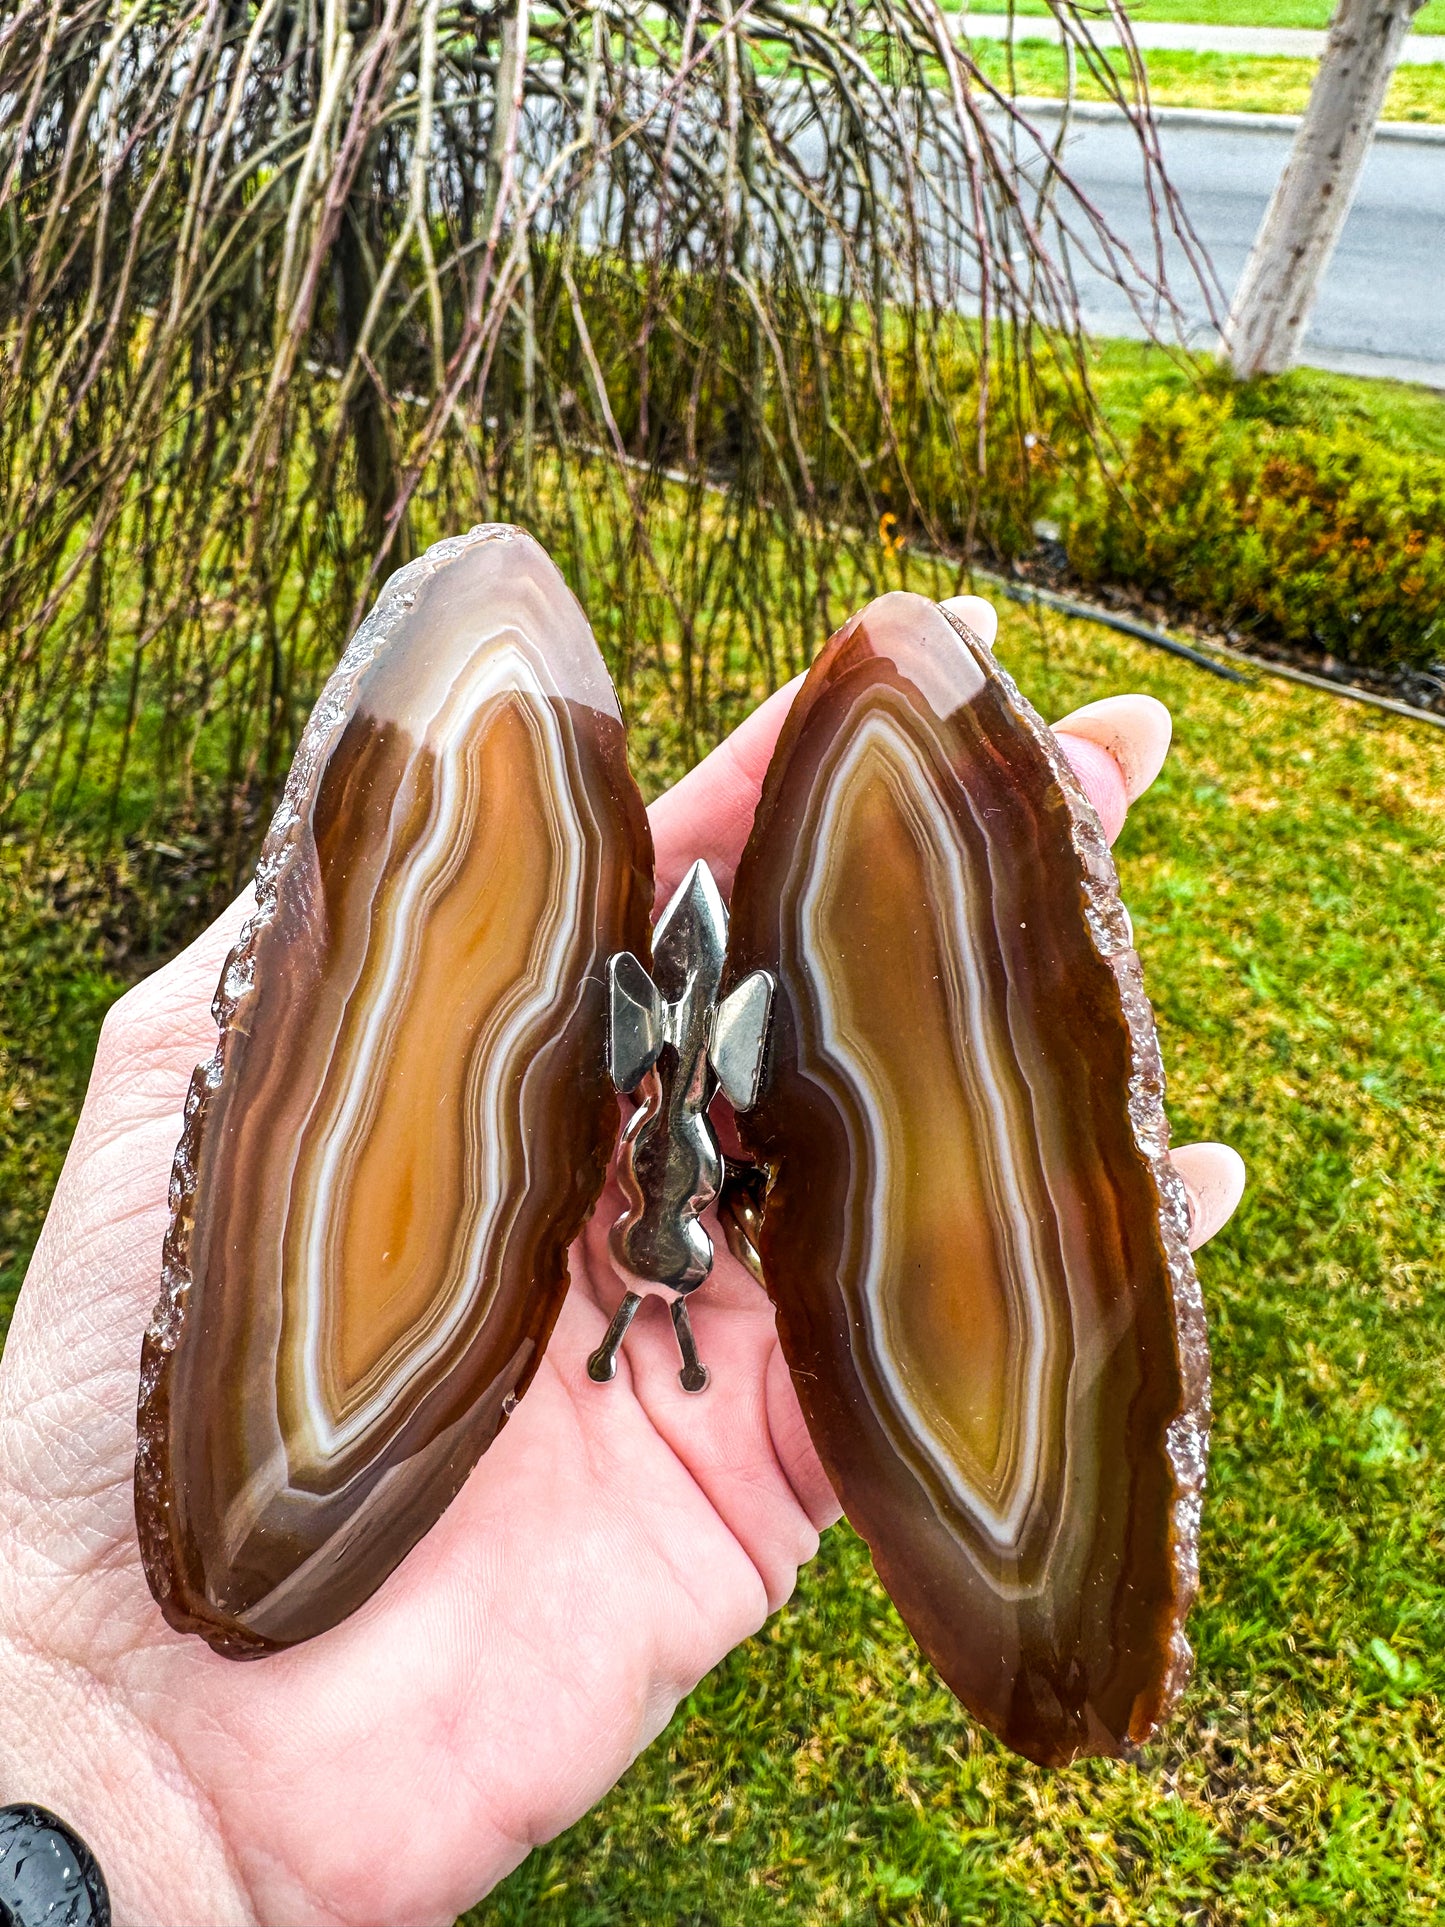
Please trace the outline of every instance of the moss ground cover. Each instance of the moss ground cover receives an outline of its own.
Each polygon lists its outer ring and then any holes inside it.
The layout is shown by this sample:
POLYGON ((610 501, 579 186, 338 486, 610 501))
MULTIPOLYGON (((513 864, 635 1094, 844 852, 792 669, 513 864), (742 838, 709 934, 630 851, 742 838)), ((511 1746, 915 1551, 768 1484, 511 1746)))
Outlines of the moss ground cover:
MULTIPOLYGON (((1215 1341, 1217 1417, 1196 1640, 1200 1672, 1178 1725, 1142 1766, 1093 1765, 1046 1777, 979 1737, 926 1672, 845 1528, 833 1532, 791 1606, 701 1688, 598 1812, 537 1854, 470 1918, 474 1927, 629 1922, 1279 1922, 1426 1923, 1445 1912, 1445 1736, 1445 1385, 1437 1363, 1445 1240, 1445 941, 1445 738, 1267 680, 1242 691, 1103 631, 1006 607, 999 653, 1046 714, 1119 687, 1152 690, 1175 709, 1178 747, 1120 843, 1121 868, 1164 1033, 1177 1132, 1228 1137, 1248 1158, 1253 1185, 1238 1219, 1201 1261, 1215 1341)), ((169 948, 205 916, 204 864, 186 850, 96 874, 76 843, 37 872, 17 845, 0 847, 0 1261, 13 1294, 79 1101, 106 1002, 151 950, 169 948)), ((651 789, 676 774, 676 750, 639 690, 634 743, 651 789)), ((934 593, 948 585, 902 558, 891 566, 934 593)))
MULTIPOLYGON (((1244 54, 1151 50, 1145 55, 1151 99, 1155 106, 1291 114, 1304 112, 1317 65, 1310 59, 1244 54)), ((1064 49, 1044 41, 1024 39, 1014 44, 1011 61, 1004 44, 980 39, 973 44, 973 53, 990 81, 1021 96, 1060 97, 1067 91, 1068 75, 1064 49)), ((1392 122, 1445 123, 1445 63, 1398 67, 1389 86, 1383 117, 1392 122)), ((1101 101, 1111 96, 1080 62, 1074 78, 1078 98, 1101 101)))

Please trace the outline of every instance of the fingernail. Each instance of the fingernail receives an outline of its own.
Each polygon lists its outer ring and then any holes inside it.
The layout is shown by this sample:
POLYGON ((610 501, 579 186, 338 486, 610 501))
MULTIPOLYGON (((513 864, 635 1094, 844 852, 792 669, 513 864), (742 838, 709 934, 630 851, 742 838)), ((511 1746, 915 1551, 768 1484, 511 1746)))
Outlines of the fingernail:
POLYGON ((979 640, 992 649, 996 639, 998 627, 998 614, 993 604, 984 598, 972 595, 963 595, 945 599, 939 606, 958 620, 979 640))
POLYGON ((1089 703, 1055 723, 1054 730, 1092 742, 1111 756, 1119 766, 1130 804, 1150 787, 1165 762, 1172 736, 1172 720, 1168 708, 1156 699, 1142 694, 1124 694, 1089 703))
POLYGON ((1190 1248, 1196 1249, 1217 1233, 1231 1218, 1243 1194, 1247 1174, 1243 1159, 1228 1145, 1207 1142, 1183 1145, 1171 1152, 1171 1161, 1185 1187, 1191 1215, 1190 1248))

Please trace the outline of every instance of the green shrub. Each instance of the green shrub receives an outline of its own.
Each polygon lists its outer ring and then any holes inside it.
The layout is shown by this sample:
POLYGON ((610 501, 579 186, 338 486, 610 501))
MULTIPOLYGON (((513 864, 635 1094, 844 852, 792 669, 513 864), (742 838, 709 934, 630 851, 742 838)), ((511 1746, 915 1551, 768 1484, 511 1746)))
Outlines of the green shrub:
POLYGON ((1264 394, 1211 388, 1185 393, 1160 391, 1147 399, 1120 486, 1108 486, 1094 469, 1083 481, 1064 526, 1071 565, 1084 581, 1131 584, 1211 624, 1370 665, 1427 665, 1445 655, 1445 463, 1388 450, 1353 422, 1314 422, 1295 408, 1273 405, 1266 383, 1264 394))

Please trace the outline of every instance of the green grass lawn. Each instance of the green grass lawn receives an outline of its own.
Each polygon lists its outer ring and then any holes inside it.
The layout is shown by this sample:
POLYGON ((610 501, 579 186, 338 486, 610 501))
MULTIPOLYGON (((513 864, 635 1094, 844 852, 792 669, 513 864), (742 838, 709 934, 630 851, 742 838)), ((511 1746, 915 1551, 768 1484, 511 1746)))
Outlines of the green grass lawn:
POLYGON ((85 863, 58 861, 38 876, 27 875, 27 854, 15 841, 0 842, 0 1042, 0 1337, 5 1328, 82 1097, 102 1016, 123 985, 100 936, 100 915, 85 863), (85 898, 78 905, 67 885, 80 878, 85 898))
MULTIPOLYGON (((1303 113, 1316 70, 1316 63, 1306 59, 1155 50, 1146 56, 1151 101, 1157 107, 1185 107, 1244 112, 1303 113)), ((1068 90, 1065 50, 1046 41, 1025 39, 1014 45, 1011 69, 1008 51, 1000 41, 974 41, 973 54, 988 77, 1007 91, 1027 96, 1060 97, 1068 90)), ((1398 67, 1389 87, 1383 118, 1396 122, 1445 122, 1445 64, 1398 67)), ((1075 76, 1076 96, 1089 101, 1110 98, 1104 87, 1080 63, 1075 76)))
MULTIPOLYGON (((866 1553, 844 1528, 831 1533, 792 1605, 696 1692, 608 1801, 559 1842, 537 1852, 471 1919, 480 1927, 659 1923, 1220 1923, 1428 1923, 1445 1915, 1445 1735, 1445 1379, 1439 1364, 1445 1224, 1445 930, 1445 736, 1269 680, 1242 690, 1096 628, 1006 607, 999 654, 1047 715, 1121 687, 1157 693, 1176 713, 1176 754, 1121 840, 1120 865, 1161 1022, 1177 1133, 1227 1137, 1248 1158, 1252 1186, 1237 1221, 1201 1259, 1214 1336, 1216 1427, 1195 1638, 1200 1670, 1180 1718, 1141 1767, 1095 1763, 1051 1776, 1010 1758, 975 1729, 929 1675, 872 1578, 866 1553)), ((130 870, 96 879, 78 854, 26 879, 17 847, 1 845, 0 1246, 12 1289, 58 1169, 104 1006, 134 966, 117 949, 151 915, 176 939, 205 910, 191 884, 147 905, 130 870)), ((912 564, 913 586, 947 586, 912 564)))
MULTIPOLYGON (((1400 454, 1445 458, 1445 392, 1415 384, 1301 368, 1253 385, 1257 408, 1267 403, 1279 415, 1324 429, 1347 425, 1367 429, 1376 441, 1400 454)), ((1114 431, 1126 441, 1136 431, 1145 397, 1161 388, 1181 392, 1193 382, 1195 369, 1211 367, 1207 357, 1194 362, 1147 343, 1102 338, 1091 344, 1091 378, 1103 413, 1114 431)))
MULTIPOLYGON (((1328 27, 1334 8, 1334 0, 1137 0, 1126 9, 1135 22, 1185 22, 1224 27, 1297 28, 1322 30, 1328 27)), ((1412 22, 1415 32, 1445 33, 1445 0, 1429 0, 1412 22)), ((1008 11, 1004 0, 941 0, 945 10, 997 14, 1008 11)), ((1013 11, 1022 15, 1044 15, 1050 10, 1045 0, 1015 0, 1013 11)), ((1089 9, 1106 20, 1107 8, 1100 4, 1089 9)))

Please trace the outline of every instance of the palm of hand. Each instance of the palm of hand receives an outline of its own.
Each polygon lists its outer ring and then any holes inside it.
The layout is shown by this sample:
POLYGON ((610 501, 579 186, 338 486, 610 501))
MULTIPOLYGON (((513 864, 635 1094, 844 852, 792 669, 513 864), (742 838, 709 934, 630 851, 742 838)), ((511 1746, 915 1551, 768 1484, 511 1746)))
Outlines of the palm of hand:
MULTIPOLYGON (((0 1797, 42 1799, 87 1833, 110 1877, 120 1919, 448 1920, 607 1790, 699 1678, 782 1603, 837 1507, 808 1441, 763 1293, 723 1251, 697 1307, 698 1342, 713 1382, 702 1399, 681 1391, 670 1321, 648 1307, 630 1334, 618 1383, 599 1389, 584 1370, 620 1294, 604 1242, 619 1201, 610 1193, 571 1254, 573 1285, 537 1377, 514 1418, 443 1518, 366 1607, 318 1641, 244 1667, 166 1629, 141 1575, 131 1495, 139 1337, 154 1303, 170 1161, 188 1075, 214 1043, 208 1001, 241 912, 239 904, 181 958, 125 998, 107 1023, 83 1116, 18 1308, 0 1374, 0 1542, 12 1550, 0 1572, 0 1667, 11 1684, 0 1721, 0 1797)), ((787 696, 772 701, 655 809, 660 898, 697 853, 730 878, 787 696)), ((1122 817, 1124 781, 1100 762, 1081 771, 1113 828, 1122 817)))

